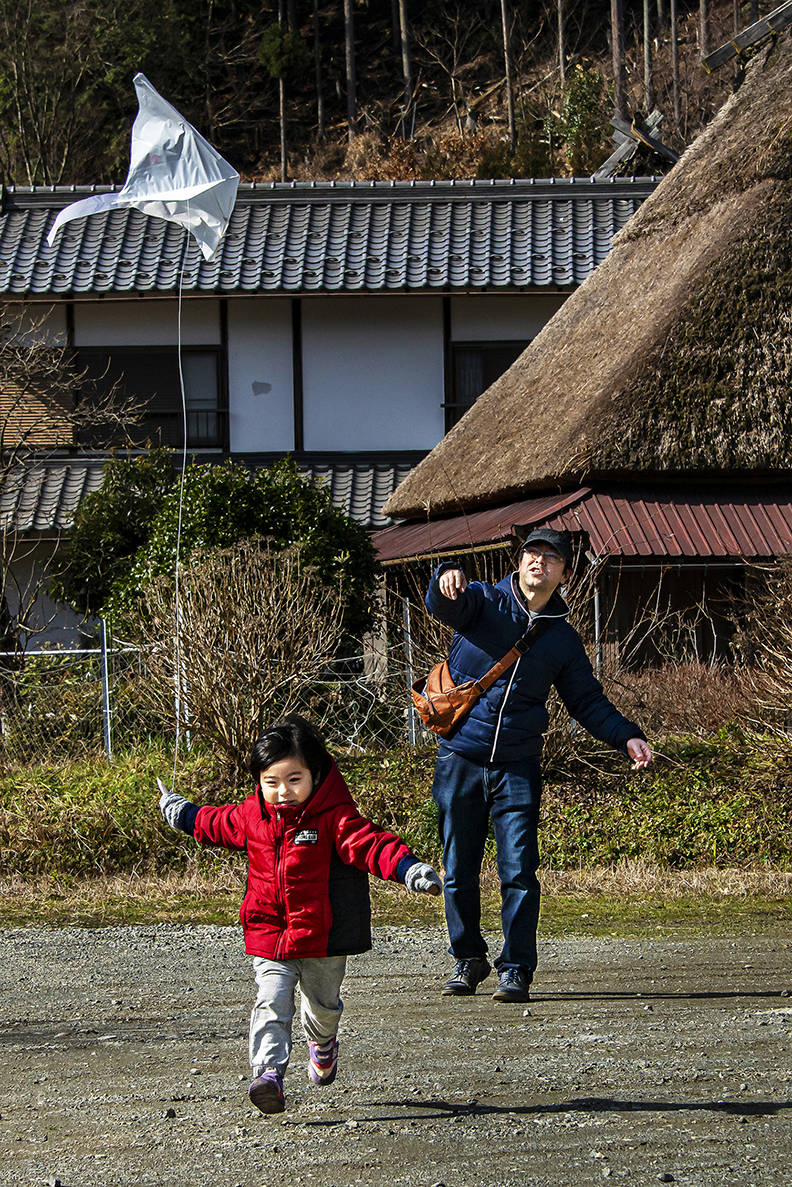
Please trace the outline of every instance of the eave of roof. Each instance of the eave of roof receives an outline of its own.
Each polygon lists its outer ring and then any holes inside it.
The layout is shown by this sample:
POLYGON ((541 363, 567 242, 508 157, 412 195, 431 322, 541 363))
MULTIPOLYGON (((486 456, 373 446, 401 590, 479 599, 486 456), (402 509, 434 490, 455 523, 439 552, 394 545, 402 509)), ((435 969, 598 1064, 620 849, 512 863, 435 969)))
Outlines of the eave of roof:
POLYGON ((581 283, 608 254, 612 239, 659 183, 659 177, 608 180, 570 179, 491 181, 242 184, 228 230, 216 259, 208 263, 181 227, 131 210, 117 210, 68 223, 51 249, 45 237, 58 211, 73 201, 119 187, 11 187, 3 190, 0 218, 0 293, 17 299, 86 298, 173 294, 181 282, 185 295, 227 294, 365 293, 566 290, 581 283))
POLYGON ((792 553, 792 482, 763 485, 679 486, 603 485, 543 496, 436 521, 395 525, 375 533, 373 539, 379 560, 384 564, 469 551, 513 542, 538 525, 587 535, 591 549, 598 557, 690 563, 701 559, 755 561, 792 553))

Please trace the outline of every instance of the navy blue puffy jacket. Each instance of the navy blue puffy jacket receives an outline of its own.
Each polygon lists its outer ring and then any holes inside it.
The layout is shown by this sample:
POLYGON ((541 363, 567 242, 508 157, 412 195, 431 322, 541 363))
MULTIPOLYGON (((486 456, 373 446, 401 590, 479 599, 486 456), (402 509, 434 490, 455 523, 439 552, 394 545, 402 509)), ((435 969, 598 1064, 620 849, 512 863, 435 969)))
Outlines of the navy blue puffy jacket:
MULTIPOLYGON (((625 752, 625 743, 632 738, 645 738, 639 727, 625 718, 604 695, 576 630, 567 621, 569 609, 556 591, 538 617, 548 619, 548 627, 527 652, 480 698, 451 736, 443 740, 443 745, 474 762, 504 765, 541 754, 542 738, 548 724, 547 699, 554 684, 570 715, 598 739, 625 752)), ((483 676, 528 629, 529 617, 514 592, 515 572, 495 586, 484 582, 471 582, 455 601, 441 594, 437 578, 452 565, 444 563, 435 570, 426 597, 426 606, 435 617, 455 630, 448 663, 456 685, 483 676)))

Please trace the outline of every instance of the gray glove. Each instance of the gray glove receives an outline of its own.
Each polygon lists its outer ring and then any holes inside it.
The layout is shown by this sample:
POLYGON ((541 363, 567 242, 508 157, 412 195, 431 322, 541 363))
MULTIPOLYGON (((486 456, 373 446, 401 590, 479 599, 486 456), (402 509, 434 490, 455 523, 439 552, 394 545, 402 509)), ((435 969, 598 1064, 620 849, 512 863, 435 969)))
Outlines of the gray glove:
POLYGON ((169 789, 168 789, 158 777, 156 781, 161 794, 159 802, 159 808, 164 819, 172 828, 184 831, 190 831, 185 828, 186 818, 190 816, 189 809, 194 808, 197 812, 197 807, 185 798, 169 789))
POLYGON ((441 893, 443 884, 439 876, 432 866, 421 862, 417 862, 409 867, 404 877, 404 884, 409 891, 416 893, 426 893, 437 896, 441 893))

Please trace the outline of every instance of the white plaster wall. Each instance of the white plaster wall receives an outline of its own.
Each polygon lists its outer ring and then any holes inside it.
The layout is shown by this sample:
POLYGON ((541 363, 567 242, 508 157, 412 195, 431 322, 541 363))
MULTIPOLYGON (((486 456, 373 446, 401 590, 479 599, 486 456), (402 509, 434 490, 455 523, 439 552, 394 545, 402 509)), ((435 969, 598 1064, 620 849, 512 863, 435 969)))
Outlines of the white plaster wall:
POLYGON ((230 444, 231 452, 289 451, 294 449, 294 414, 291 303, 289 299, 252 299, 246 300, 231 300, 228 307, 230 444))
POLYGON ((414 450, 431 448, 443 437, 443 358, 442 297, 409 297, 303 299, 303 360, 305 449, 310 450, 414 450))
MULTIPOLYGON (((6 594, 11 614, 16 614, 22 600, 26 605, 30 597, 45 584, 52 565, 52 558, 55 545, 52 541, 30 540, 23 536, 18 539, 10 565, 10 578, 6 584, 6 594)), ((30 639, 29 647, 51 646, 72 647, 80 646, 82 619, 72 611, 53 604, 44 592, 39 592, 31 620, 37 631, 30 639)))
POLYGON ((482 341, 532 340, 567 299, 563 294, 541 295, 528 294, 512 295, 487 295, 478 296, 460 296, 451 298, 451 334, 453 342, 482 341))
MULTIPOLYGON (((172 298, 164 301, 78 302, 74 306, 75 346, 157 346, 178 344, 178 301, 172 298)), ((212 299, 187 299, 182 302, 181 337, 183 345, 196 346, 204 345, 209 346, 219 345, 221 340, 220 330, 219 301, 212 299)))
POLYGON ((28 345, 43 344, 50 346, 66 346, 67 339, 65 306, 61 305, 35 307, 9 304, 3 306, 1 322, 10 329, 17 340, 28 345))

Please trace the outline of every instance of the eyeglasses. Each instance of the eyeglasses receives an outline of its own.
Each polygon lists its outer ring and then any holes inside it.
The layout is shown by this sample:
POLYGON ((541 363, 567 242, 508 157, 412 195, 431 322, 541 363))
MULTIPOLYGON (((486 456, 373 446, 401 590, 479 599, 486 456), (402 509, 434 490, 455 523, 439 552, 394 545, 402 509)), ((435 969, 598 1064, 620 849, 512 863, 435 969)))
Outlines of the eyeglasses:
POLYGON ((550 550, 542 551, 531 548, 524 548, 523 553, 531 560, 542 560, 552 564, 557 563, 566 565, 566 558, 555 552, 550 550))

